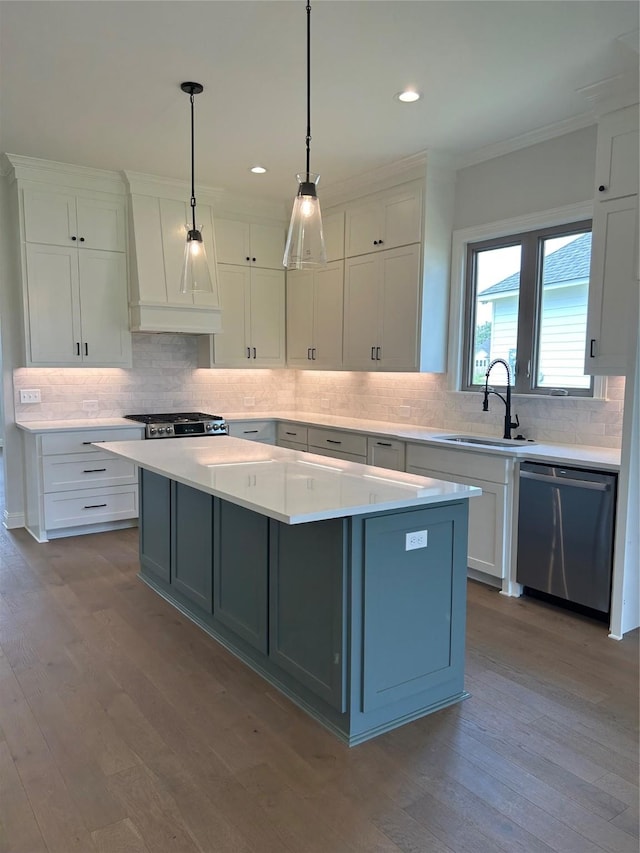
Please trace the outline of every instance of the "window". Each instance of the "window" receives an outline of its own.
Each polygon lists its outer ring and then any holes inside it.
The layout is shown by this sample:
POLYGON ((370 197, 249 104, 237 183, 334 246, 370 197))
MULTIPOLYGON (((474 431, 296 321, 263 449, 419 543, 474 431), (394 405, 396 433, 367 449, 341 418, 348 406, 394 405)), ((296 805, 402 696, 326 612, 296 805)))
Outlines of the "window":
MULTIPOLYGON (((548 394, 557 389, 572 395, 593 396, 593 378, 584 374, 591 239, 591 221, 574 223, 467 244, 466 278, 465 365, 463 388, 476 391, 484 383, 487 369, 493 358, 503 358, 510 365, 512 387, 518 393, 548 394)), ((506 385, 506 374, 491 376, 491 385, 506 385)))

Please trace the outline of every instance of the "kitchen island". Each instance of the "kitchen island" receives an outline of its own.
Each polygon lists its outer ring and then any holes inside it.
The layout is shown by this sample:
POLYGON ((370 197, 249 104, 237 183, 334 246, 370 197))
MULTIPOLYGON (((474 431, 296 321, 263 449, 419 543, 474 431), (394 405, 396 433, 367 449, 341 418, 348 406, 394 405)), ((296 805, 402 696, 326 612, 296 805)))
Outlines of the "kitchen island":
POLYGON ((140 470, 140 578, 349 745, 353 745, 463 699, 468 499, 480 494, 477 488, 220 436, 151 441, 101 443, 101 449, 137 464, 140 470))

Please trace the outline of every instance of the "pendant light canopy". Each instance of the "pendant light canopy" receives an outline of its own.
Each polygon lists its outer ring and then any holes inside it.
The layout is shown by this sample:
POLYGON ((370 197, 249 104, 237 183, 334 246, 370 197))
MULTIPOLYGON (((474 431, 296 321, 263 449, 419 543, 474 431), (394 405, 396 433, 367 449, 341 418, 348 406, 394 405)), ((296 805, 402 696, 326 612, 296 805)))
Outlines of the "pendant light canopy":
POLYGON ((285 249, 283 264, 288 269, 298 269, 319 267, 326 265, 326 256, 320 206, 316 188, 320 176, 310 172, 310 142, 311 138, 310 81, 311 5, 307 2, 306 8, 307 18, 307 122, 306 145, 306 171, 296 176, 299 183, 298 192, 294 201, 292 214, 285 249))
POLYGON ((204 87, 199 83, 193 82, 182 82, 181 90, 190 95, 191 117, 191 223, 186 226, 187 233, 180 289, 181 294, 198 293, 214 293, 214 288, 201 231, 196 224, 196 210, 194 164, 194 96, 202 92, 204 87))

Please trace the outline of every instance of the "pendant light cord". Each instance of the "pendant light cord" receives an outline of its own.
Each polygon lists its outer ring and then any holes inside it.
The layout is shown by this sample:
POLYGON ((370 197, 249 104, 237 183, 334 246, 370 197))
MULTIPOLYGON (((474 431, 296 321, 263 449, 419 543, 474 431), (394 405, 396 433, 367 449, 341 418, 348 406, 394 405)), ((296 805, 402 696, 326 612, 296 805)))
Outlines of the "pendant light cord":
POLYGON ((191 197, 190 201, 192 213, 193 231, 197 231, 196 226, 195 210, 196 206, 194 178, 195 170, 194 139, 194 94, 192 90, 190 94, 191 114, 191 197))
POLYGON ((308 183, 310 179, 310 151, 311 129, 311 106, 310 104, 311 98, 311 6, 308 2, 306 7, 307 15, 307 124, 306 147, 306 179, 308 183))

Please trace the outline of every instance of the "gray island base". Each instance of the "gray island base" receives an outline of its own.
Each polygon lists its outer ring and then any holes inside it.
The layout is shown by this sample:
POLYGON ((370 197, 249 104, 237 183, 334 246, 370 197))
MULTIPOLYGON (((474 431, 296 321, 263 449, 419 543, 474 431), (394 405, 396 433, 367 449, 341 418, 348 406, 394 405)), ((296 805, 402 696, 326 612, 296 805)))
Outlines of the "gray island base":
MULTIPOLYGON (((124 446, 135 444, 140 478, 140 577, 164 598, 343 741, 351 746, 466 698, 464 683, 468 500, 480 490, 343 462, 317 464, 318 476, 304 468, 304 489, 319 492, 324 481, 340 482, 339 516, 301 522, 280 520, 286 513, 265 496, 269 487, 261 472, 268 470, 272 488, 279 493, 275 467, 256 468, 255 464, 220 462, 221 469, 237 468, 242 486, 235 493, 225 470, 225 493, 210 472, 219 466, 208 461, 207 487, 182 465, 163 465, 138 457, 159 452, 147 442, 110 443, 106 448, 125 456, 124 446), (363 505, 360 495, 348 514, 355 478, 369 490, 370 506, 363 505), (391 507, 384 489, 384 483, 411 491, 391 507), (260 512, 252 488, 262 492, 260 512)), ((272 447, 264 450, 299 481, 301 455, 309 465, 309 455, 272 447)), ((234 439, 206 439, 208 456, 219 442, 232 441, 235 447, 249 443, 234 439)), ((317 516, 327 515, 317 504, 329 498, 312 495, 317 516)), ((172 440, 187 450, 190 439, 172 440)))

